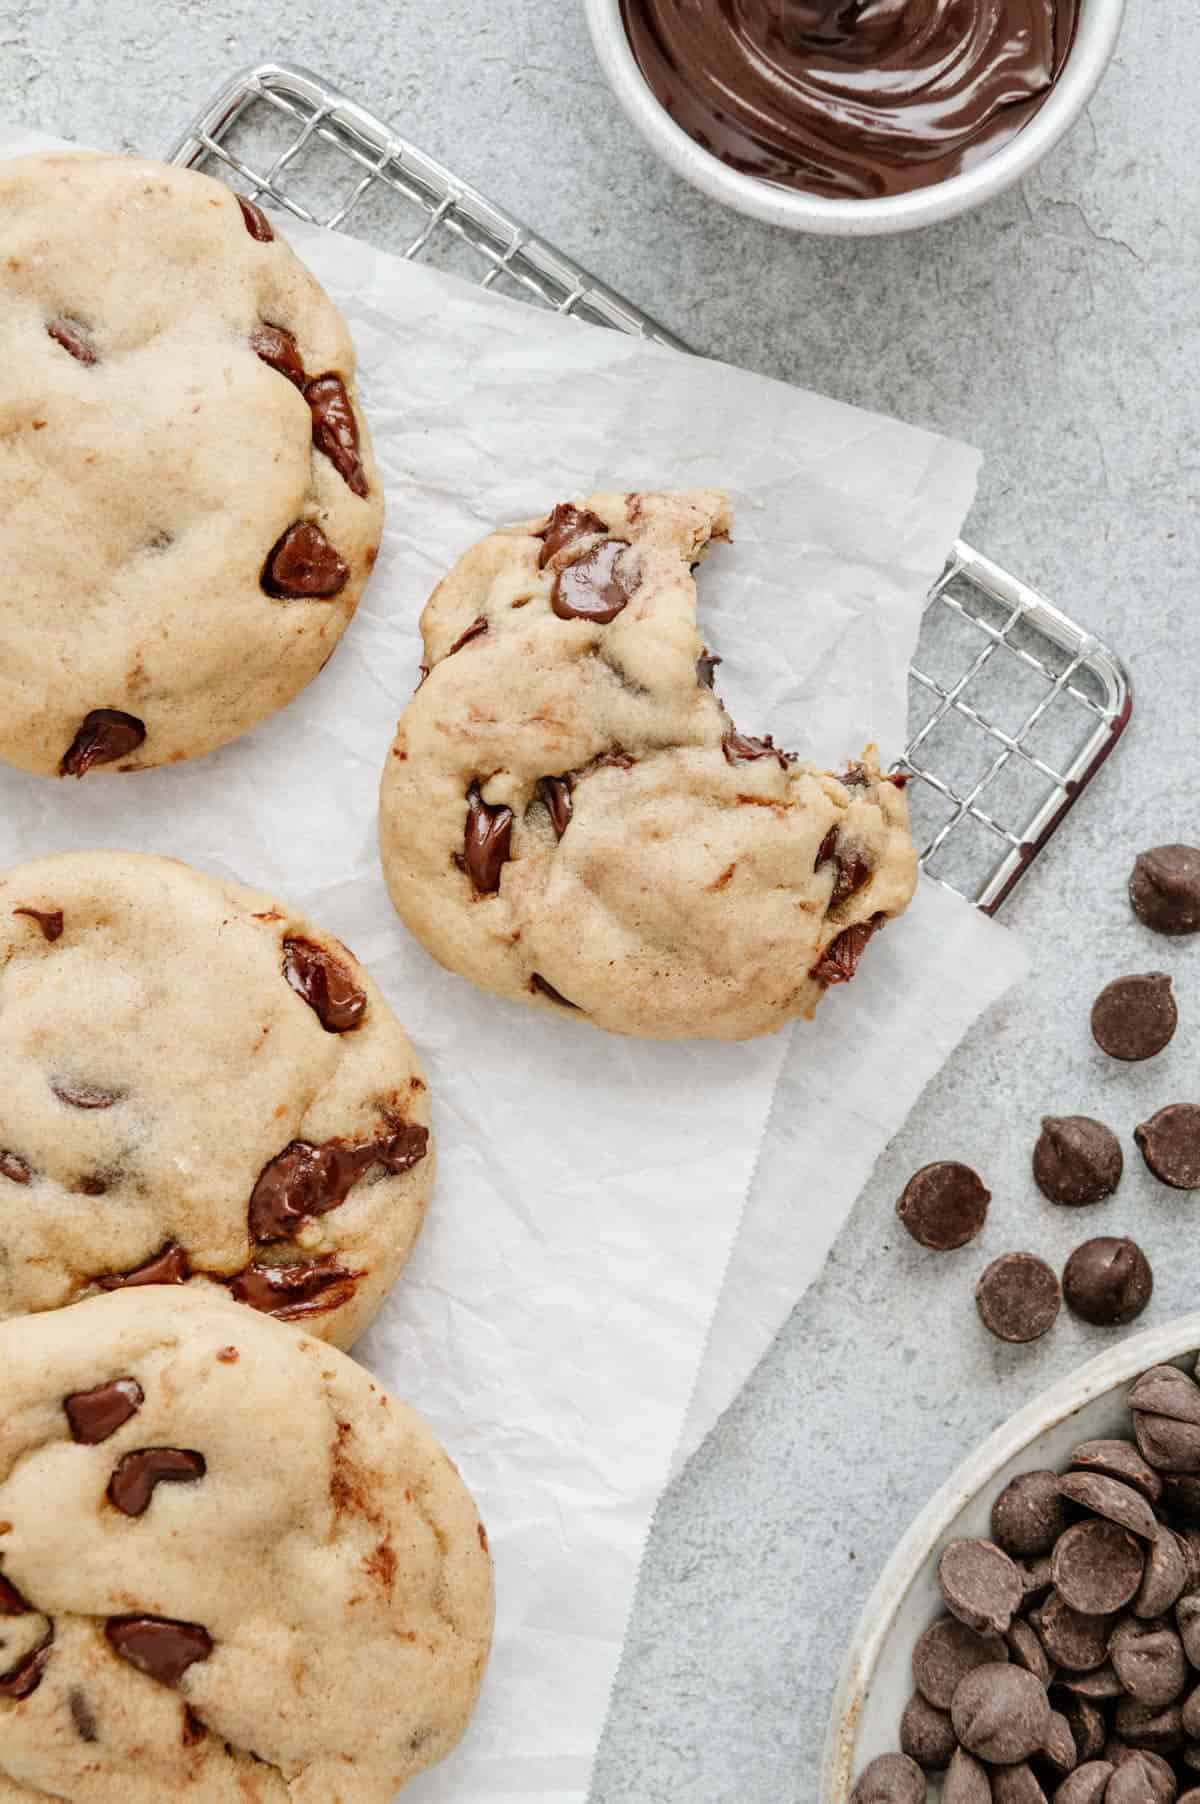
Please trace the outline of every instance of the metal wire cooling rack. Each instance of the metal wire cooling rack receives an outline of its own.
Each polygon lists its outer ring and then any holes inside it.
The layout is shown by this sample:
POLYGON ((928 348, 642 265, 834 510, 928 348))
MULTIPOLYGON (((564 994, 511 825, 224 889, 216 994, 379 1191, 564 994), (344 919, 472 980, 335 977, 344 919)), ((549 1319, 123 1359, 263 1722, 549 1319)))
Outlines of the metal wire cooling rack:
MULTIPOLYGON (((1117 743, 1132 714, 1131 684, 1118 656, 1031 588, 960 541, 930 596, 910 677, 910 742, 896 768, 910 772, 914 824, 927 873, 994 913, 1049 840, 1117 743)), ((305 221, 348 230, 406 258, 423 261, 535 305, 685 350, 683 342, 359 105, 307 70, 267 61, 228 81, 175 145, 170 160, 218 175, 252 198, 265 198, 305 221)))

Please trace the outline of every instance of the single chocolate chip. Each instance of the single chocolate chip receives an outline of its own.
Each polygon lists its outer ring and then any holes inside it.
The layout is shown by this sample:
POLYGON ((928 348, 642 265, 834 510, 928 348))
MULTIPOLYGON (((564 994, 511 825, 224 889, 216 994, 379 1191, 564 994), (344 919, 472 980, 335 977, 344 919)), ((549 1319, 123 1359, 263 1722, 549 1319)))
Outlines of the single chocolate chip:
POLYGON ((1011 1343, 1024 1343, 1039 1338, 1050 1330, 1058 1316, 1061 1299, 1058 1280, 1052 1269, 1033 1253, 1015 1252, 1001 1256, 987 1268, 978 1282, 975 1295, 978 1312, 985 1326, 996 1337, 1011 1343))
POLYGON ((77 1734, 82 1741, 91 1744, 99 1740, 96 1720, 86 1695, 80 1687, 76 1686, 71 1688, 68 1694, 68 1705, 73 1724, 77 1734))
POLYGON ((1169 1418, 1134 1412, 1134 1423, 1139 1445, 1147 1460, 1161 1472, 1177 1474, 1200 1474, 1200 1427, 1194 1424, 1176 1421, 1169 1418))
POLYGON ((22 1659, 15 1667, 0 1676, 0 1696, 20 1702, 32 1695, 40 1684, 52 1651, 53 1633, 52 1629, 42 1642, 22 1659))
POLYGON ((64 1398, 63 1405, 73 1440, 82 1444, 94 1445, 105 1441, 137 1413, 144 1401, 144 1393, 139 1383, 131 1377, 122 1377, 82 1392, 73 1393, 64 1398))
POLYGON ((542 995, 552 1002, 576 1012, 582 1012, 577 1004, 573 1003, 553 986, 539 973, 534 972, 531 977, 530 984, 533 991, 542 995))
POLYGON ((711 690, 714 685, 716 668, 722 663, 723 659, 705 649, 698 658, 696 663, 697 679, 699 684, 711 690))
POLYGON ((573 503, 563 503, 556 506, 540 536, 543 542, 539 558, 539 568, 544 568, 548 562, 560 552, 573 546, 584 537, 607 533, 608 529, 603 521, 591 511, 577 508, 573 503))
POLYGON ((450 657, 462 650, 465 646, 474 640, 488 633, 489 629, 489 623, 486 617, 481 615, 476 618, 458 637, 450 647, 445 656, 450 657))
POLYGON ((348 967, 324 948, 307 939, 295 937, 283 941, 283 972, 289 984, 310 1006, 327 1032, 341 1034, 356 1028, 362 1021, 367 1005, 366 994, 354 979, 348 967))
POLYGON ((926 1777, 914 1761, 902 1754, 886 1754, 872 1761, 859 1776, 850 1797, 850 1804, 925 1804, 927 1790, 926 1777))
POLYGON ((236 197, 249 235, 256 240, 264 243, 273 241, 275 235, 272 227, 265 214, 258 205, 239 193, 236 197))
POLYGON ((285 531, 268 554, 261 575, 261 585, 268 594, 276 598, 331 599, 341 592, 349 578, 350 570, 320 528, 313 521, 301 520, 296 522, 285 531))
POLYGON ((1200 1669, 1200 1594, 1191 1593, 1180 1598, 1176 1606, 1176 1624, 1181 1637, 1188 1660, 1192 1666, 1200 1669))
POLYGON ((1019 1618, 1013 1621, 1005 1637, 1012 1660, 1034 1674, 1045 1685, 1049 1685, 1053 1675, 1053 1670, 1037 1635, 1029 1623, 1019 1618))
POLYGON ((1052 1804, 1102 1804, 1110 1780, 1116 1769, 1109 1762, 1094 1760, 1076 1768, 1055 1791, 1052 1804))
POLYGON ((101 1288, 108 1290, 141 1285, 185 1283, 190 1276, 190 1268, 187 1256, 183 1249, 173 1242, 168 1242, 158 1253, 142 1265, 128 1272, 100 1276, 96 1281, 101 1288))
POLYGON ((152 1447, 133 1451, 123 1456, 113 1473, 107 1488, 108 1501, 128 1517, 141 1517, 150 1505, 156 1486, 161 1482, 195 1483, 206 1474, 206 1460, 197 1452, 166 1447, 152 1447))
POLYGON ((1116 1523, 1147 1542, 1154 1542, 1158 1532, 1158 1524, 1151 1506, 1140 1493, 1119 1481, 1094 1473, 1073 1473, 1059 1479, 1059 1488, 1064 1498, 1093 1514, 1116 1523))
POLYGON ((261 323, 250 334, 251 347, 259 358, 299 388, 304 389, 307 378, 294 336, 283 328, 269 323, 261 323))
POLYGON ((960 1747, 955 1754, 948 1769, 942 1792, 942 1804, 992 1804, 992 1793, 986 1770, 975 1758, 960 1747))
POLYGON ((1128 1750, 1118 1761, 1105 1794, 1105 1804, 1173 1804, 1177 1794, 1177 1784, 1169 1766, 1155 1755, 1140 1750, 1128 1750))
POLYGON ((75 359, 85 365, 94 365, 98 359, 91 333, 81 322, 65 316, 61 316, 48 323, 47 334, 75 359))
POLYGON ((1056 1682, 1061 1688, 1078 1696, 1095 1702, 1115 1699, 1124 1695, 1124 1687, 1111 1663, 1107 1661, 1103 1665, 1089 1672, 1081 1673, 1065 1672, 1059 1675, 1056 1682))
POLYGON ((1141 1455, 1133 1442, 1117 1439, 1096 1439, 1081 1444, 1072 1451, 1070 1462, 1072 1468, 1097 1472, 1134 1487, 1152 1503, 1157 1503, 1162 1491, 1162 1481, 1141 1455))
POLYGON ((538 786, 539 795, 546 808, 558 839, 563 837, 572 818, 574 778, 569 774, 559 777, 545 777, 540 780, 538 786))
POLYGON ((1132 1411, 1200 1425, 1200 1386, 1185 1372, 1174 1365, 1160 1364, 1142 1373, 1130 1390, 1127 1401, 1132 1411))
POLYGON ((310 380, 304 391, 312 416, 313 443, 326 456, 354 494, 364 498, 368 492, 368 482, 361 459, 357 421, 345 384, 339 376, 331 372, 310 380))
POLYGON ((63 910, 43 911, 26 906, 16 908, 13 912, 15 916, 23 916, 31 918, 37 922, 46 941, 52 943, 58 940, 63 932, 64 919, 63 910))
POLYGON ((1158 1054, 1169 1043, 1177 1027, 1178 1013, 1172 992, 1171 978, 1165 973, 1146 973, 1117 979, 1102 990, 1092 1008, 1091 1023, 1093 1037, 1104 1052, 1114 1058, 1129 1062, 1145 1060, 1158 1054))
POLYGON ((1167 1526, 1161 1525, 1148 1553, 1143 1581, 1133 1605, 1134 1614, 1141 1619, 1153 1619, 1163 1615, 1177 1603, 1189 1581, 1188 1558, 1179 1536, 1167 1526))
POLYGON ((475 781, 469 787, 466 798, 467 810, 463 857, 466 870, 478 894, 492 894, 499 891, 502 867, 509 858, 513 818, 513 809, 501 804, 489 804, 482 799, 479 782, 475 781))
POLYGON ((1153 1290, 1153 1276, 1149 1264, 1140 1248, 1129 1238, 1099 1237, 1082 1244, 1070 1257, 1063 1273, 1063 1292, 1070 1309, 1087 1322, 1099 1326, 1123 1325, 1139 1316, 1149 1303, 1153 1290))
POLYGON ((1030 1766, 1024 1762, 1014 1765, 998 1767, 991 1773, 991 1785, 993 1804, 1047 1804, 1046 1794, 1030 1766))
POLYGON ((327 1213, 341 1205, 357 1182, 376 1163, 395 1176, 412 1168, 428 1154, 428 1129, 391 1118, 385 1129, 373 1138, 359 1142, 335 1140, 320 1144, 294 1140, 264 1167, 252 1189, 247 1220, 252 1239, 259 1244, 290 1238, 309 1217, 327 1213))
POLYGON ((918 1640, 912 1656, 913 1677, 918 1690, 934 1708, 948 1711, 958 1685, 968 1672, 981 1665, 1002 1663, 1010 1657, 1005 1642, 996 1634, 978 1634, 952 1616, 945 1616, 929 1627, 918 1640))
POLYGON ((761 738, 744 735, 732 729, 722 739, 722 750, 726 762, 731 765, 771 758, 775 759, 782 769, 787 769, 788 755, 774 745, 772 737, 768 735, 761 738))
POLYGON ((227 1282, 231 1295, 238 1301, 280 1320, 296 1320, 338 1308, 352 1298, 362 1273, 351 1272, 340 1265, 332 1254, 316 1260, 275 1267, 253 1262, 227 1282))
POLYGON ((1057 1666, 1073 1673, 1084 1673, 1101 1668, 1107 1660, 1107 1644, 1110 1624, 1102 1617, 1082 1613, 1071 1607, 1058 1591, 1053 1591, 1030 1617, 1051 1661, 1057 1666))
POLYGON ((982 1539, 960 1539, 950 1543, 940 1555, 937 1571, 938 1583, 947 1606, 955 1617, 977 1633, 1005 1634, 1023 1599, 1022 1579, 1009 1556, 993 1543, 982 1539))
POLYGON ((1151 1173, 1163 1183, 1182 1190, 1200 1190, 1200 1105, 1190 1104, 1167 1105, 1135 1130, 1135 1140, 1151 1173))
POLYGON ((64 1078, 51 1079, 51 1088, 56 1097, 65 1104, 83 1110, 104 1110, 110 1108, 123 1099, 125 1092, 64 1078))
POLYGON ((0 1616, 20 1615, 28 1613, 29 1607, 22 1595, 13 1584, 0 1573, 0 1616))
POLYGON ((1059 1475, 1053 1471, 1042 1469, 1019 1474, 1007 1484, 994 1501, 991 1513, 992 1537, 1010 1556, 1028 1558, 1050 1553, 1058 1537, 1069 1525, 1070 1517, 1059 1488, 1059 1475))
POLYGON ((1104 1712, 1097 1702, 1085 1696, 1063 1693, 1056 1687, 1056 1700, 1058 1707, 1067 1720, 1072 1732, 1080 1765, 1097 1760, 1103 1752, 1107 1736, 1107 1727, 1104 1712))
MULTIPOLYGON (((1200 1788, 1190 1788, 1178 1797, 1177 1804, 1200 1804, 1200 1788)), ((1188 1763, 1195 1768, 1200 1763, 1197 1759, 1193 1759, 1188 1763)), ((1187 1759, 1186 1750, 1182 1758, 1187 1759)))
POLYGON ((901 1718, 900 1731, 900 1750, 928 1771, 943 1771, 948 1765, 954 1753, 957 1743, 949 1713, 931 1706, 918 1691, 912 1696, 901 1718))
POLYGON ((116 1653, 145 1674, 164 1684, 176 1685, 191 1665, 209 1657, 213 1648, 212 1638, 201 1625, 152 1616, 110 1617, 105 1626, 106 1637, 116 1653))
POLYGON ((1114 1721, 1117 1734, 1129 1747, 1161 1755, 1173 1752, 1182 1744, 1182 1714, 1179 1705, 1157 1708, 1141 1704, 1130 1697, 1118 1703, 1114 1721))
POLYGON ((10 1150, 0 1149, 0 1175, 17 1184, 29 1185, 32 1175, 32 1170, 25 1160, 10 1150))
POLYGON ((872 936, 884 926, 887 917, 878 913, 868 921, 855 924, 843 930, 826 948, 810 973, 812 979, 828 988, 851 980, 855 974, 861 956, 872 936))
POLYGON ((59 775, 81 778, 93 767, 118 761, 133 752, 146 740, 145 724, 136 717, 115 709, 99 708, 86 714, 59 766, 59 775))
POLYGON ((1069 1206, 1083 1206, 1100 1202, 1115 1192, 1123 1171, 1123 1153, 1117 1136, 1104 1124, 1081 1115, 1061 1118, 1046 1117, 1033 1155, 1033 1176, 1043 1194, 1052 1202, 1069 1206))
POLYGON ((1144 924, 1165 935, 1185 935, 1200 931, 1200 849, 1177 843, 1162 846, 1142 853, 1137 858, 1130 881, 1130 900, 1135 913, 1144 924))
POLYGON ((932 1163, 918 1170, 909 1180, 896 1205, 897 1215, 915 1241, 926 1248, 943 1251, 959 1248, 975 1238, 984 1226, 991 1196, 976 1172, 966 1165, 950 1161, 932 1163))
POLYGON ((1094 1518, 1071 1527, 1059 1538, 1052 1556, 1052 1571, 1057 1593, 1069 1607, 1091 1617, 1111 1615, 1132 1601, 1139 1589, 1144 1571, 1144 1554, 1135 1537, 1114 1522, 1094 1518))
POLYGON ((598 544, 561 570, 555 580, 551 596, 551 607, 556 616, 563 619, 583 619, 595 624, 608 624, 626 607, 636 585, 621 565, 622 554, 629 549, 628 542, 618 539, 609 539, 598 544))
POLYGON ((1110 1655, 1114 1669, 1130 1697, 1143 1704, 1159 1708, 1172 1704, 1181 1697, 1187 1683, 1188 1665, 1181 1637, 1170 1628, 1127 1619, 1117 1625, 1110 1639, 1110 1655))
POLYGON ((951 1710, 954 1730, 962 1746, 981 1760, 999 1764, 1012 1764, 1027 1759, 1041 1749, 1046 1738, 1051 1711, 1046 1690, 1032 1674, 1017 1666, 1010 1664, 978 1667, 963 1679, 955 1694, 951 1710))

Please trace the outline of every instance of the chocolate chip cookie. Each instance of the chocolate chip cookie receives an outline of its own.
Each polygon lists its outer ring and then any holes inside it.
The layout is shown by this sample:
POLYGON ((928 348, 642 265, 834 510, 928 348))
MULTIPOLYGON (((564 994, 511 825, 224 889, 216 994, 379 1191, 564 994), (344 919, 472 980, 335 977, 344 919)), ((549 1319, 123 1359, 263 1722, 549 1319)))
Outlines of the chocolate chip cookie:
POLYGON ((75 1804, 156 1804, 179 1796, 209 1804, 389 1804, 400 1786, 451 1751, 470 1716, 488 1655, 494 1604, 486 1533, 462 1479, 423 1421, 334 1348, 236 1307, 222 1296, 143 1289, 90 1299, 75 1309, 0 1325, 0 1793, 7 1799, 69 1798, 75 1804))
POLYGON ((467 554, 434 593, 423 614, 426 676, 402 717, 382 781, 380 841, 392 900, 409 928, 441 962, 489 991, 613 1031, 650 1038, 748 1038, 812 1013, 828 988, 850 980, 873 935, 909 904, 918 875, 902 781, 881 775, 874 751, 838 775, 798 761, 766 739, 738 731, 713 689, 718 659, 697 632, 694 568, 712 544, 729 536, 730 511, 721 493, 602 495, 491 535, 467 554))
POLYGON ((354 350, 339 312, 260 211, 202 174, 114 155, 58 154, 0 163, 0 264, 5 276, 0 318, 0 483, 4 487, 6 596, 0 633, 0 758, 31 772, 80 778, 99 769, 127 771, 195 757, 238 736, 292 699, 321 670, 353 614, 380 545, 383 497, 356 391, 354 350))
POLYGON ((232 1298, 346 1346, 372 1317, 413 1245, 431 1192, 433 1168, 428 1090, 403 1030, 368 975, 345 947, 278 901, 164 858, 87 851, 53 857, 0 874, 0 1318, 61 1308, 97 1290, 162 1284, 222 1287, 232 1298))

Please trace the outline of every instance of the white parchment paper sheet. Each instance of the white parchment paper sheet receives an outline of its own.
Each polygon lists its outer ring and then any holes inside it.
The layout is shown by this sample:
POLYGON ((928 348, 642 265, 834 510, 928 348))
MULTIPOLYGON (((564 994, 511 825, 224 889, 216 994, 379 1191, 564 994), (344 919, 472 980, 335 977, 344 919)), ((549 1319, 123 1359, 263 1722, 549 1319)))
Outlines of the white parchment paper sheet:
MULTIPOLYGON (((288 233, 350 317, 388 497, 388 528, 376 576, 338 657, 289 711, 214 757, 166 771, 59 785, 0 770, 0 854, 5 864, 67 847, 115 845, 170 853, 286 895, 357 949, 410 1029, 430 1073, 442 1165, 438 1192, 416 1256, 359 1352, 388 1385, 423 1409, 461 1463, 487 1518, 498 1565, 497 1648, 478 1717, 460 1753, 404 1794, 411 1804, 576 1804, 585 1797, 649 1521, 677 1448, 727 1266, 729 1279, 691 1423, 698 1433, 732 1394, 812 1272, 909 1100, 1013 965, 1002 935, 951 899, 930 894, 871 949, 860 984, 829 998, 819 1024, 748 1046, 652 1046, 613 1039, 484 997, 434 965, 394 919, 378 868, 374 820, 378 774, 419 661, 418 612, 431 586, 478 535, 594 488, 716 484, 735 494, 737 543, 713 556, 701 577, 702 628, 724 661, 717 684, 742 727, 835 763, 875 736, 889 754, 903 742, 906 671, 923 600, 974 492, 975 454, 942 440, 774 383, 500 301, 361 245, 287 224, 288 233), (763 1152, 750 1227, 729 1264, 784 1058, 778 1134, 763 1152), (765 1270, 761 1230, 787 1235, 793 1263, 765 1270), (859 1061, 872 1069, 871 1092, 835 1080, 859 1061)), ((40 142, 0 132, 0 153, 40 142)))

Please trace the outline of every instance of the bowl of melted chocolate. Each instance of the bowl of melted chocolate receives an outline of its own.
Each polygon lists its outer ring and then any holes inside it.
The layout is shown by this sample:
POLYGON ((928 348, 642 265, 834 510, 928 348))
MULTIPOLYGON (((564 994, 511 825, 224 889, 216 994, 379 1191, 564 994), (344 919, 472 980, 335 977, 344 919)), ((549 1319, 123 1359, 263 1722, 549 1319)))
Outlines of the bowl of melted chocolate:
POLYGON ((1105 70, 1119 31, 1125 0, 586 0, 593 40, 604 69, 630 118, 677 172, 715 198, 771 223, 814 232, 859 235, 909 229, 953 216, 995 195, 1025 174, 1078 118, 1105 70))

